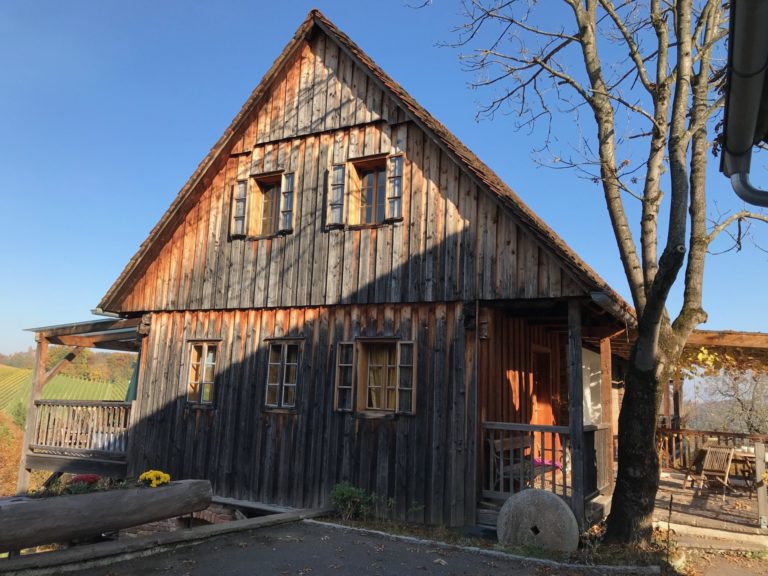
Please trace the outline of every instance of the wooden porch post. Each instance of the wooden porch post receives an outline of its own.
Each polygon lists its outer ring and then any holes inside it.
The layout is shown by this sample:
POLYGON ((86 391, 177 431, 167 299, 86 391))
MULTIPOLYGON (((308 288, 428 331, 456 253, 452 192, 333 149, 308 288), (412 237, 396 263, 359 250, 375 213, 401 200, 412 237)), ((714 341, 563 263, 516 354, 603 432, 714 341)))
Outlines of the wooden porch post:
POLYGON ((607 459, 605 463, 605 468, 609 471, 610 485, 613 486, 614 444, 614 437, 615 431, 613 427, 612 384, 612 354, 610 338, 603 338, 600 342, 601 372, 601 389, 602 411, 602 420, 603 424, 608 426, 609 441, 610 449, 606 451, 604 455, 607 459))
POLYGON ((765 464, 765 452, 766 448, 764 443, 757 442, 755 445, 755 465, 757 485, 758 485, 757 492, 758 508, 759 524, 762 529, 768 528, 768 495, 766 483, 761 480, 766 469, 765 464))
POLYGON ((570 300, 568 304, 568 374, 570 415, 569 419, 571 454, 571 469, 572 487, 571 506, 581 531, 585 523, 584 488, 584 446, 583 404, 582 353, 581 324, 581 304, 575 300, 570 300))
POLYGON ((45 365, 48 349, 48 340, 43 336, 37 335, 37 345, 28 405, 24 438, 23 439, 17 484, 17 494, 27 493, 29 481, 29 471, 26 466, 26 456, 35 433, 37 412, 35 401, 38 400, 45 380, 45 365))

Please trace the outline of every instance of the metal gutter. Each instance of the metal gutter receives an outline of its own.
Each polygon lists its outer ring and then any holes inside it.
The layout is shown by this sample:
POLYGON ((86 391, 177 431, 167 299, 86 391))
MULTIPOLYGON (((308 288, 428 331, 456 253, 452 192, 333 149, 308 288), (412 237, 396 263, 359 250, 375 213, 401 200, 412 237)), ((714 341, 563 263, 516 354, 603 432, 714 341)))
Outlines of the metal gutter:
POLYGON ((768 207, 768 190, 759 189, 751 184, 749 178, 752 150, 753 146, 763 140, 766 133, 764 116, 767 110, 761 110, 768 64, 768 3, 763 0, 732 0, 731 12, 726 109, 725 113, 724 146, 720 170, 731 179, 732 186, 737 195, 749 204, 768 207))

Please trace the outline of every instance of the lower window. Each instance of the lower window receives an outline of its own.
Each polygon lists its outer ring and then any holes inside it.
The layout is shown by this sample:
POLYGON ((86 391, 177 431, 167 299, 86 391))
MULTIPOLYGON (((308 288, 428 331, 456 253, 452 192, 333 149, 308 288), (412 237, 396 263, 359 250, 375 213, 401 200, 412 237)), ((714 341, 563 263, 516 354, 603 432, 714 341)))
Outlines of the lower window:
POLYGON ((190 344, 190 364, 187 385, 187 402, 197 404, 214 404, 214 393, 215 373, 217 361, 217 344, 208 342, 196 342, 190 344))
POLYGON ((338 344, 336 380, 336 409, 344 411, 366 411, 411 413, 415 410, 414 363, 414 342, 374 340, 361 340, 354 343, 344 342, 338 344))
POLYGON ((293 342, 271 342, 269 347, 265 406, 269 408, 294 408, 296 404, 296 396, 298 380, 300 344, 293 342))

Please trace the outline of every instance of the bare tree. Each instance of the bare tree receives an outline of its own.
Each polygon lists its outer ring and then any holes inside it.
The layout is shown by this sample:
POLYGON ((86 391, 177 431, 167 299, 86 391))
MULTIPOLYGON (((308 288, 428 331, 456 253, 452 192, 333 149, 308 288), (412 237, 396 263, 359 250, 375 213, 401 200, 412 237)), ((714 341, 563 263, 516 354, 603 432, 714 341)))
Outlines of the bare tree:
POLYGON ((637 336, 632 349, 619 425, 618 473, 606 538, 620 543, 648 540, 658 482, 659 462, 654 440, 661 386, 675 365, 692 330, 708 318, 702 306, 702 279, 708 246, 723 232, 738 224, 737 240, 749 221, 768 221, 764 214, 739 210, 720 215, 716 220, 708 219, 705 188, 710 136, 723 101, 718 91, 725 63, 726 7, 717 0, 568 0, 541 2, 534 0, 464 0, 466 19, 457 30, 466 66, 477 75, 474 86, 492 94, 481 113, 490 115, 508 105, 519 117, 518 127, 545 128, 542 149, 550 153, 552 162, 575 169, 579 175, 600 184, 638 320, 637 336), (553 150, 550 125, 563 114, 575 116, 580 123, 580 136, 566 156, 553 150), (683 306, 674 318, 667 311, 669 290, 683 276, 683 306), (630 202, 639 201, 639 221, 633 229, 630 202))
POLYGON ((680 361, 683 372, 694 381, 694 399, 687 404, 688 417, 692 424, 699 429, 755 434, 768 434, 768 350, 743 348, 727 350, 715 347, 710 348, 702 347, 697 350, 686 349, 680 361))

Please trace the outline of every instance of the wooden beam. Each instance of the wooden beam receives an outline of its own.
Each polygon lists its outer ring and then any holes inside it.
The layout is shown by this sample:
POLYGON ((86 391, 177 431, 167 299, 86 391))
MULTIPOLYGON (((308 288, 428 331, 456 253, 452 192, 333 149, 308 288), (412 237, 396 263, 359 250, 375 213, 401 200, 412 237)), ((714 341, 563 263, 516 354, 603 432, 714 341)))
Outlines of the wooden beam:
POLYGON ((761 349, 768 349, 768 333, 757 333, 729 331, 713 331, 697 330, 690 335, 686 344, 688 346, 711 346, 734 347, 752 348, 761 349))
POLYGON ((120 341, 134 339, 138 336, 136 332, 115 331, 101 334, 85 335, 82 336, 78 335, 52 336, 46 337, 51 344, 87 347, 95 347, 96 344, 100 343, 120 341))
POLYGON ((567 347, 568 361, 569 405, 570 410, 569 427, 570 432, 572 485, 571 506, 581 531, 585 523, 584 490, 584 440, 583 407, 582 351, 581 334, 581 304, 574 300, 568 302, 568 343, 567 347))
POLYGON ((23 494, 27 492, 29 483, 29 473, 31 469, 27 460, 29 446, 32 442, 36 429, 36 423, 37 411, 35 403, 39 396, 45 381, 45 363, 47 358, 48 346, 48 342, 43 338, 39 338, 37 345, 35 357, 35 362, 30 389, 24 437, 23 441, 17 481, 17 494, 23 494))
POLYGON ((139 318, 104 320, 100 320, 91 322, 75 323, 66 325, 47 327, 31 330, 44 337, 72 335, 75 334, 86 334, 96 332, 104 332, 109 330, 129 328, 139 326, 142 320, 140 316, 139 318))
POLYGON ((49 371, 45 373, 41 384, 38 391, 41 392, 44 386, 54 378, 59 372, 73 361, 85 349, 81 347, 75 347, 49 371))

